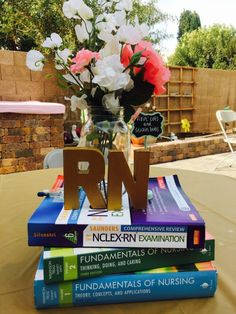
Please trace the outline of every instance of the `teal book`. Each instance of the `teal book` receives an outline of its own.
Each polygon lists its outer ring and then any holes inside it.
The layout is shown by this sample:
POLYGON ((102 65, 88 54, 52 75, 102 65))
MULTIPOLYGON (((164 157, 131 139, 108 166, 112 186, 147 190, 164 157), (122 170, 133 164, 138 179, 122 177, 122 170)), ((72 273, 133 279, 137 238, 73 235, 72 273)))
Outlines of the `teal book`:
POLYGON ((206 233, 205 249, 177 249, 173 248, 169 249, 161 248, 132 248, 128 249, 96 248, 45 248, 43 253, 44 271, 44 276, 45 284, 85 278, 125 272, 139 271, 153 268, 201 262, 205 262, 214 260, 215 246, 215 240, 210 234, 206 233))
POLYGON ((90 278, 47 285, 44 280, 43 273, 43 260, 41 257, 34 283, 34 295, 36 309, 45 308, 71 306, 81 306, 118 303, 138 302, 188 298, 193 298, 210 297, 214 295, 217 285, 217 272, 212 262, 199 263, 152 269, 148 271, 118 274, 90 278))

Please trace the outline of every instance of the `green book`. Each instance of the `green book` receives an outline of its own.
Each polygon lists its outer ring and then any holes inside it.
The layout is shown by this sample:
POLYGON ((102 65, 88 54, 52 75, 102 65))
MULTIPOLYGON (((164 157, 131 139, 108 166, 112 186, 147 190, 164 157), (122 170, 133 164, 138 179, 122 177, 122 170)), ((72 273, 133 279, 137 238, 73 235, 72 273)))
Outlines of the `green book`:
POLYGON ((43 253, 44 271, 44 277, 45 283, 52 283, 105 275, 126 272, 140 271, 153 268, 193 263, 204 262, 214 260, 215 245, 215 241, 213 237, 207 233, 206 234, 205 249, 179 249, 173 248, 169 249, 163 248, 131 248, 127 249, 95 248, 45 248, 43 253))

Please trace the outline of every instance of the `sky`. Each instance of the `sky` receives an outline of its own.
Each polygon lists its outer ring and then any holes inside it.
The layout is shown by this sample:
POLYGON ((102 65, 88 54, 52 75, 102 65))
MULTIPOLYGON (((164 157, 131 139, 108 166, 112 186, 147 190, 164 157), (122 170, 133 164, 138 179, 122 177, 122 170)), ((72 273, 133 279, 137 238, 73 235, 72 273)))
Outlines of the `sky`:
MULTIPOLYGON (((220 24, 231 25, 236 28, 236 0, 158 0, 158 8, 165 13, 169 13, 179 18, 180 14, 184 10, 196 11, 200 17, 202 26, 209 26, 217 23, 220 24)), ((176 39, 178 30, 178 21, 174 22, 169 21, 161 26, 166 31, 175 37, 167 40, 163 40, 161 47, 162 53, 166 56, 174 52, 177 41, 176 39)))

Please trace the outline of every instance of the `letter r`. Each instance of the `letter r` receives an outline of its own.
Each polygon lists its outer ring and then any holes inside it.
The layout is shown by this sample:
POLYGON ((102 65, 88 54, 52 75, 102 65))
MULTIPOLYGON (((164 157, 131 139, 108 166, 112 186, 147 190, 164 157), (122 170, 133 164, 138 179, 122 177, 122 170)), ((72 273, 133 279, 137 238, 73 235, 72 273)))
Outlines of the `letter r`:
POLYGON ((78 193, 78 187, 82 187, 84 190, 92 207, 95 208, 106 208, 106 204, 102 194, 98 187, 98 183, 104 178, 105 172, 105 164, 104 159, 102 154, 99 150, 92 148, 83 148, 74 147, 70 148, 65 148, 64 151, 64 202, 65 210, 76 209, 80 208, 78 193), (78 165, 82 162, 88 162, 89 164, 88 170, 80 171, 78 165))

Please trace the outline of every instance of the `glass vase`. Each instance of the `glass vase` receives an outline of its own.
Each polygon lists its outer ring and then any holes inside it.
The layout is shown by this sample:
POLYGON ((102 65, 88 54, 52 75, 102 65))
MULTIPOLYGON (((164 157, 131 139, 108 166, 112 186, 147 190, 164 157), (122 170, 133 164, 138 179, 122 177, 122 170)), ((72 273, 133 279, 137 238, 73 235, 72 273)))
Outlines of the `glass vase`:
MULTIPOLYGON (((110 149, 119 150, 123 152, 127 162, 130 167, 130 150, 131 146, 130 141, 130 134, 128 126, 125 122, 123 118, 123 107, 117 108, 116 112, 112 113, 104 108, 92 106, 88 112, 82 112, 83 118, 86 122, 82 125, 80 140, 78 146, 81 147, 91 147, 99 149, 102 153, 106 164, 108 163, 108 155, 110 149)), ((106 199, 107 191, 106 180, 104 179, 100 182, 99 187, 106 199)), ((78 165, 79 171, 88 171, 90 165, 86 162, 80 162, 78 165)))
POLYGON ((97 106, 98 107, 92 106, 89 110, 87 116, 87 121, 83 126, 81 132, 81 137, 80 142, 78 146, 94 147, 99 149, 103 153, 106 163, 109 149, 115 149, 119 150, 123 152, 128 163, 129 163, 130 147, 130 134, 129 129, 127 125, 124 120, 124 112, 123 107, 119 107, 112 113, 103 107, 97 106))

